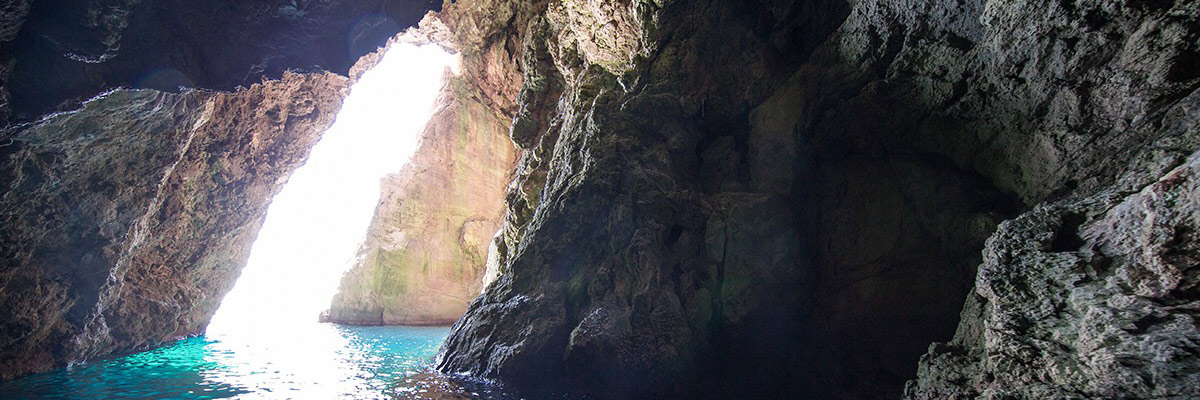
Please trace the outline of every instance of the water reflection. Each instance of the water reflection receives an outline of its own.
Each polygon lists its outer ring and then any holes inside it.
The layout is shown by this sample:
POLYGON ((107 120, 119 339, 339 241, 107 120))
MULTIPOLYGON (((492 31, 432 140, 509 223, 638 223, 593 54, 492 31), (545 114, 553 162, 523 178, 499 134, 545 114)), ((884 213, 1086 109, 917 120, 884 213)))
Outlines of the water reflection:
POLYGON ((352 327, 313 323, 303 329, 275 330, 273 335, 203 337, 184 340, 165 348, 32 376, 0 385, 0 399, 105 399, 109 398, 158 399, 164 398, 187 399, 237 398, 242 399, 331 399, 342 398, 365 399, 398 398, 455 399, 496 398, 500 395, 480 388, 468 388, 428 373, 428 366, 449 329, 433 327, 352 327))
POLYGON ((304 329, 283 330, 274 335, 219 335, 214 337, 206 359, 226 367, 220 370, 208 370, 204 375, 208 381, 240 388, 252 388, 253 392, 240 398, 276 398, 285 393, 303 393, 305 397, 318 398, 353 397, 366 394, 387 396, 397 394, 396 387, 403 377, 419 372, 436 353, 438 346, 449 330, 445 328, 382 327, 347 327, 328 324, 314 324, 304 329))
POLYGON ((160 399, 196 399, 219 398, 269 399, 400 398, 457 399, 500 397, 484 388, 469 387, 424 373, 449 328, 377 327, 346 327, 312 322, 328 305, 344 268, 349 266, 379 198, 379 176, 399 170, 417 146, 417 132, 428 120, 446 68, 455 66, 457 58, 434 46, 396 45, 355 85, 335 123, 313 150, 308 162, 292 175, 287 186, 274 199, 246 266, 233 290, 225 297, 204 338, 189 339, 161 349, 24 378, 0 385, 0 399, 160 399))

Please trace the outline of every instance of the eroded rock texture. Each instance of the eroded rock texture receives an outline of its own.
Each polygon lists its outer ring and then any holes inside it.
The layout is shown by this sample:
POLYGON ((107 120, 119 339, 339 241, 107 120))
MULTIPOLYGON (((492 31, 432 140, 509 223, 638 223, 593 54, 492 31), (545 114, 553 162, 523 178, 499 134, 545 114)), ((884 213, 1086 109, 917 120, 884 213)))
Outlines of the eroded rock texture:
MULTIPOLYGON (((605 398, 898 398, 929 343, 951 337, 968 293, 984 293, 985 272, 972 290, 985 239, 1003 243, 1013 222, 996 232, 998 224, 1040 204, 1105 192, 1132 193, 1171 170, 1197 148, 1196 111, 1190 105, 1200 83, 1198 4, 1184 1, 1127 2, 1015 0, 971 1, 577 1, 458 1, 439 15, 465 49, 465 73, 481 87, 495 109, 512 114, 511 138, 523 151, 508 198, 498 249, 500 275, 457 324, 438 358, 440 370, 498 379, 532 393, 565 391, 605 398)), ((990 367, 925 363, 915 396, 926 386, 968 392, 990 367), (932 383, 952 370, 975 376, 932 383)), ((1193 381, 1194 342, 1184 328, 1178 350, 1155 387, 1168 388, 1193 381)), ((1030 358, 1016 380, 1050 379, 1052 366, 1030 358)), ((1140 375, 1142 366, 1111 362, 1094 371, 1109 377, 1140 375)), ((1187 324, 1189 312, 1164 308, 1164 322, 1187 324)), ((1064 292, 1033 292, 1028 295, 1053 305, 1064 292)), ((1178 283, 1183 299, 1193 298, 1196 287, 1178 283)), ((991 322, 967 319, 964 328, 991 322)))
MULTIPOLYGON (((958 333, 950 343, 932 345, 928 354, 922 357, 919 378, 906 388, 907 399, 1037 399, 1139 398, 1144 399, 1192 399, 1200 397, 1200 326, 1196 325, 1200 312, 1200 247, 1196 233, 1200 223, 1200 157, 1199 152, 1160 179, 1134 193, 1106 191, 1084 198, 1074 198, 1043 204, 1017 218, 1003 223, 987 245, 974 292, 968 299, 958 333)), ((1193 100, 1190 109, 1200 105, 1193 100)))
POLYGON ((81 101, 118 86, 176 91, 181 87, 227 90, 256 83, 265 78, 278 78, 286 70, 327 71, 346 74, 360 56, 374 51, 400 30, 416 24, 427 11, 439 7, 441 0, 372 0, 368 1, 310 0, 200 1, 181 0, 6 0, 0 3, 0 126, 35 120, 47 112, 74 110, 81 101))
MULTIPOLYGON (((570 392, 595 398, 1194 398, 1196 383, 1195 160, 1187 160, 1200 146, 1200 3, 1186 0, 462 0, 445 5, 429 34, 462 51, 464 80, 477 91, 476 102, 510 121, 509 137, 520 149, 514 180, 507 187, 502 228, 496 242, 496 277, 455 326, 438 359, 438 369, 500 380, 525 393, 570 392)), ((3 148, 15 194, 4 197, 6 260, 31 260, 36 269, 4 266, 4 359, 47 365, 98 349, 130 348, 187 331, 210 304, 148 277, 155 260, 220 257, 222 244, 209 244, 218 254, 173 245, 191 230, 152 231, 176 217, 159 217, 185 190, 158 192, 187 164, 176 166, 180 135, 129 138, 105 135, 67 114, 51 120, 83 126, 62 131, 35 127, 3 148), (130 166, 78 146, 114 146, 147 163, 130 166)), ((125 45, 141 14, 136 9, 211 9, 174 2, 90 1, 74 10, 97 11, 64 16, 83 24, 87 41, 57 36, 45 1, 12 1, 0 8, 4 20, 27 21, 0 53, 0 72, 18 122, 145 73, 148 64, 114 62, 138 46, 125 45), (24 62, 51 50, 57 62, 24 62), (41 83, 20 71, 46 70, 41 83)), ((258 3, 215 8, 179 24, 182 32, 242 32, 177 52, 146 51, 194 82, 255 82, 263 72, 303 66, 312 42, 285 27, 340 20, 339 1, 258 3), (268 43, 250 52, 255 66, 263 54, 283 54, 259 68, 224 67, 242 43, 268 43), (283 26, 281 36, 257 36, 254 26, 283 26), (233 27, 209 25, 229 7, 233 27)), ((140 123, 138 117, 170 121, 168 132, 195 126, 204 113, 176 111, 175 102, 224 98, 198 92, 121 103, 145 108, 85 120, 140 123)), ((239 199, 235 193, 210 196, 218 204, 239 199)), ((171 37, 137 37, 174 44, 171 37)))
POLYGON ((172 94, 151 90, 116 90, 90 101, 79 111, 52 116, 22 131, 4 135, 0 144, 0 210, 0 252, 0 376, 3 380, 107 354, 143 349, 201 333, 243 267, 269 202, 293 170, 304 162, 311 147, 333 120, 348 87, 348 79, 331 73, 305 75, 287 73, 282 80, 265 82, 233 93, 194 91, 172 94))
POLYGON ((510 177, 516 151, 508 137, 508 120, 482 104, 477 93, 462 77, 447 76, 447 81, 437 102, 437 108, 421 137, 421 144, 411 160, 400 173, 387 176, 383 181, 381 198, 355 266, 344 276, 330 309, 323 319, 332 322, 365 325, 421 325, 450 324, 461 317, 472 300, 480 293, 490 244, 501 222, 505 189, 510 177))
POLYGON ((246 252, 257 231, 267 203, 332 120, 351 79, 320 71, 357 75, 373 64, 371 56, 351 71, 358 59, 439 5, 434 0, 205 2, 120 0, 14 0, 0 2, 0 162, 2 264, 0 268, 0 380, 106 354, 147 348, 201 331, 244 264, 246 252), (183 87, 225 90, 233 93, 185 90, 173 95, 151 90, 114 90, 120 88, 178 90, 183 87), (82 101, 104 92, 81 109, 82 101))

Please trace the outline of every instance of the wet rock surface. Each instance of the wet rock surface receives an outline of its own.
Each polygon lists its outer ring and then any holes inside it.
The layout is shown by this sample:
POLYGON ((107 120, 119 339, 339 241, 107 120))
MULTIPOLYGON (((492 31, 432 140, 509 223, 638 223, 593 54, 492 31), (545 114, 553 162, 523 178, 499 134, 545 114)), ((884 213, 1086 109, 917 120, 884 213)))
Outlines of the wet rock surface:
POLYGON ((508 137, 507 120, 479 102, 479 95, 462 77, 449 75, 437 102, 436 110, 420 138, 420 146, 401 172, 383 178, 380 201, 356 263, 343 278, 329 311, 322 317, 323 321, 360 325, 449 325, 462 316, 470 302, 481 292, 491 240, 500 226, 505 189, 510 177, 516 150, 508 137))
POLYGON ((117 90, 87 102, 82 110, 52 116, 20 132, 5 135, 0 150, 0 172, 4 185, 0 200, 0 242, 4 243, 0 267, 0 378, 4 380, 113 353, 140 350, 201 333, 245 263, 269 202, 295 168, 302 164, 313 144, 332 122, 348 87, 348 78, 327 74, 292 74, 233 93, 192 91, 176 94, 147 90, 117 90))

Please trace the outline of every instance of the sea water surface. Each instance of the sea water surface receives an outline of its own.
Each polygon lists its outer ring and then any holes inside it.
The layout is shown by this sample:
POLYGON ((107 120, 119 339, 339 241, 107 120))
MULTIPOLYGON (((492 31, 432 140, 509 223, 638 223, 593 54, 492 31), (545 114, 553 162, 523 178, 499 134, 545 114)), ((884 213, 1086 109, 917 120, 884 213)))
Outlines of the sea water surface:
POLYGON ((113 359, 93 362, 23 378, 0 385, 0 399, 202 399, 225 398, 254 399, 367 399, 412 398, 458 399, 491 397, 465 390, 451 390, 413 383, 412 376, 427 372, 440 344, 450 331, 444 327, 358 327, 329 324, 309 324, 290 330, 278 330, 279 338, 266 335, 243 337, 224 335, 186 339, 166 347, 113 359))

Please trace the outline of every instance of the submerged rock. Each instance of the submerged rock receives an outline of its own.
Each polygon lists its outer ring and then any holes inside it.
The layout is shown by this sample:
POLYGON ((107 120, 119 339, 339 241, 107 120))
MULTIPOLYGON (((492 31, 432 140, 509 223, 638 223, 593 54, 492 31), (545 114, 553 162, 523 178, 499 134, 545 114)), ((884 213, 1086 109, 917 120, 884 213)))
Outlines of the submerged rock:
POLYGON ((400 173, 386 176, 381 183, 381 198, 357 261, 343 278, 329 311, 323 315, 322 321, 361 325, 449 325, 461 317, 470 302, 480 293, 491 240, 500 225, 504 190, 510 178, 515 150, 507 134, 506 119, 480 103, 474 89, 461 77, 448 76, 432 118, 420 137, 420 146, 400 173))

